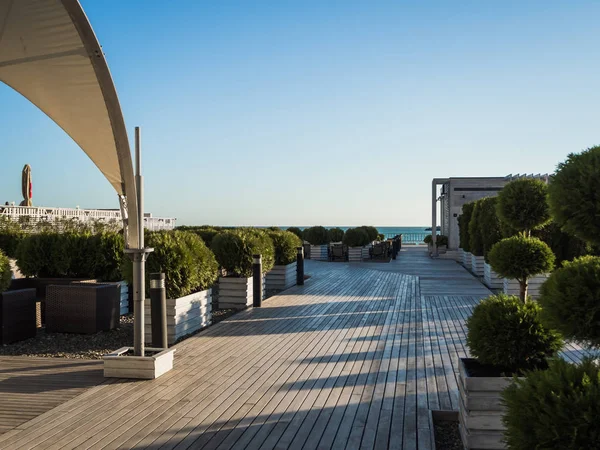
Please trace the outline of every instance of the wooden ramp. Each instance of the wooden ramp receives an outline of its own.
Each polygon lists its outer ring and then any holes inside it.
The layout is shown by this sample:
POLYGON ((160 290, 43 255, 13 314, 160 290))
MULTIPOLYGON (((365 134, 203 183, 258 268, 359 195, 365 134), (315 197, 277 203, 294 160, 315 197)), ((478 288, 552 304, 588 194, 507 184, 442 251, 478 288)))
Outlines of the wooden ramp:
POLYGON ((0 435, 26 422, 80 394, 90 387, 104 382, 101 361, 86 361, 59 359, 0 356, 0 435))

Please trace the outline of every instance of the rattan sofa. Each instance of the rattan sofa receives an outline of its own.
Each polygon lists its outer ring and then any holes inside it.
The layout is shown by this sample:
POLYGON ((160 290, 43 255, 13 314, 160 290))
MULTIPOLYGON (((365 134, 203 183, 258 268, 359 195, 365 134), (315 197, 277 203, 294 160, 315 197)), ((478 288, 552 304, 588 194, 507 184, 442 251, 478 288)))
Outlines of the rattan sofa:
POLYGON ((0 345, 3 345, 22 340, 28 339, 36 336, 36 289, 22 289, 20 290, 7 291, 0 293, 0 345))

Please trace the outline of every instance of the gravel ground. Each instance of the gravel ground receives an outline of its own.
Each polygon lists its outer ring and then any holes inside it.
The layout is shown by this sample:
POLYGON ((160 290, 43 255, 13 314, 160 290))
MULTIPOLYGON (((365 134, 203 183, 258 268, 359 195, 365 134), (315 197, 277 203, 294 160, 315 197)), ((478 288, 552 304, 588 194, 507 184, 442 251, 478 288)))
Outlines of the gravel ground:
POLYGON ((458 422, 443 420, 437 420, 435 423, 435 444, 437 450, 464 450, 462 443, 458 427, 458 422))
POLYGON ((58 333, 46 334, 44 328, 38 329, 37 337, 0 347, 0 355, 20 356, 53 357, 84 359, 101 359, 103 355, 125 346, 131 346, 133 342, 133 316, 129 315, 121 317, 119 329, 89 335, 58 333))

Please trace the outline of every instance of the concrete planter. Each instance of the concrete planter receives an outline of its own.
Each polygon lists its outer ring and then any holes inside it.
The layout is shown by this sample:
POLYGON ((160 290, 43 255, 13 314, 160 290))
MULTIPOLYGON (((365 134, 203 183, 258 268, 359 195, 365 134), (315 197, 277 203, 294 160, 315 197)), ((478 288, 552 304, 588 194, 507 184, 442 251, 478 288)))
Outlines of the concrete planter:
POLYGON ((370 259, 371 255, 370 256, 370 251, 373 246, 374 245, 370 244, 369 245, 362 247, 362 258, 363 260, 367 260, 370 259))
POLYGON ((349 262, 359 262, 363 261, 363 253, 364 247, 349 247, 348 250, 348 258, 349 262))
POLYGON ((503 289, 504 283, 504 279, 499 276, 496 272, 494 272, 490 264, 484 262, 484 283, 488 288, 493 289, 503 289))
MULTIPOLYGON (((528 280, 528 296, 535 300, 539 298, 542 284, 546 281, 550 274, 540 274, 533 277, 528 280)), ((510 295, 520 295, 520 288, 519 284, 516 280, 512 279, 504 279, 503 286, 503 293, 510 295)))
MULTIPOLYGON (((199 330, 208 326, 212 323, 212 290, 208 289, 175 299, 167 299, 167 325, 168 341, 169 345, 174 344, 179 338, 199 330)), ((145 305, 145 340, 150 343, 152 339, 151 325, 152 327, 151 317, 150 300, 146 298, 145 305)))
POLYGON ((471 268, 472 258, 472 254, 469 252, 463 251, 462 260, 462 264, 466 269, 470 270, 471 268))
POLYGON ((269 291, 275 290, 282 291, 290 288, 296 285, 297 279, 297 263, 294 262, 287 265, 275 265, 272 270, 267 273, 265 277, 266 290, 269 291))
POLYGON ((327 245, 311 245, 310 248, 310 259, 320 261, 327 261, 328 259, 328 250, 329 246, 327 245))
MULTIPOLYGON (((244 309, 253 305, 253 278, 225 277, 219 277, 219 284, 218 307, 222 309, 232 308, 237 309, 244 309)), ((263 279, 263 300, 265 295, 265 286, 266 284, 263 279)))
POLYGON ((476 256, 472 254, 471 255, 471 265, 470 269, 473 274, 478 277, 483 277, 484 275, 484 265, 485 261, 484 256, 476 256))
POLYGON ((104 377, 139 379, 154 379, 159 377, 173 368, 173 362, 175 349, 159 349, 146 347, 146 351, 155 353, 154 355, 141 357, 139 356, 129 356, 125 354, 133 349, 130 347, 122 347, 114 352, 104 356, 104 377))
POLYGON ((470 376, 468 368, 478 364, 475 360, 461 357, 459 367, 459 389, 460 393, 459 410, 459 425, 461 437, 465 449, 505 449, 506 445, 502 441, 505 428, 501 421, 504 410, 501 401, 501 392, 512 383, 512 378, 508 377, 480 376, 470 376))

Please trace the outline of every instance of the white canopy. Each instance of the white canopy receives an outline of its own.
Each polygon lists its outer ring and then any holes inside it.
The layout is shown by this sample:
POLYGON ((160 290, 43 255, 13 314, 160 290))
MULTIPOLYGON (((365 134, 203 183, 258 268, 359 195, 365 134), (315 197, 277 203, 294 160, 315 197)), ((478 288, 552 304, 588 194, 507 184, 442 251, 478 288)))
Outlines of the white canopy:
POLYGON ((105 176, 123 200, 127 199, 128 231, 128 243, 130 248, 138 248, 137 227, 138 216, 131 154, 124 121, 114 85, 101 48, 86 16, 77 0, 0 0, 0 80, 20 93, 34 104, 59 125, 85 152, 105 176))

